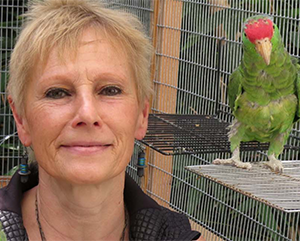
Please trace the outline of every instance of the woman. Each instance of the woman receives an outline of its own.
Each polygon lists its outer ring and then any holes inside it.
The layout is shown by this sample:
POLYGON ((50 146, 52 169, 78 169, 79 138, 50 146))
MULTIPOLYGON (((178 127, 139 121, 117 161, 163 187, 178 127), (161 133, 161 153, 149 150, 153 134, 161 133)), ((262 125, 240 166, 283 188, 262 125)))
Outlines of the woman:
POLYGON ((142 139, 146 133, 151 83, 149 76, 149 62, 151 54, 151 45, 142 32, 140 22, 130 15, 105 8, 96 1, 68 0, 35 1, 29 9, 24 27, 11 57, 10 70, 10 80, 8 86, 9 100, 17 126, 19 137, 24 146, 29 147, 33 150, 38 164, 38 172, 33 166, 27 183, 21 185, 19 173, 15 175, 8 186, 0 191, 0 219, 8 240, 86 240, 196 240, 200 234, 191 230, 187 219, 183 216, 160 207, 156 202, 144 194, 124 172, 132 154, 135 139, 142 139))

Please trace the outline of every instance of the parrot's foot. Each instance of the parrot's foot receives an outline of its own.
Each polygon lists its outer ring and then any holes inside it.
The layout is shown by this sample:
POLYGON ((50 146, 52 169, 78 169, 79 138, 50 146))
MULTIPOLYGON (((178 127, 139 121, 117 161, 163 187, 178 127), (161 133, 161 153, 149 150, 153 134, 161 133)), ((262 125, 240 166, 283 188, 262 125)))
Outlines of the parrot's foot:
POLYGON ((251 169, 251 167, 252 167, 250 163, 245 163, 240 161, 239 148, 238 146, 233 152, 233 154, 231 158, 227 159, 216 159, 211 163, 218 165, 226 164, 230 164, 235 166, 239 168, 247 169, 251 169))
POLYGON ((239 168, 247 169, 251 169, 252 165, 249 163, 247 163, 243 162, 236 158, 232 157, 233 158, 225 159, 216 159, 211 163, 218 165, 226 164, 230 164, 235 166, 239 168))
POLYGON ((283 173, 283 171, 284 169, 282 164, 280 160, 277 159, 274 155, 274 154, 268 156, 269 161, 264 164, 266 165, 270 168, 275 172, 279 173, 283 173))

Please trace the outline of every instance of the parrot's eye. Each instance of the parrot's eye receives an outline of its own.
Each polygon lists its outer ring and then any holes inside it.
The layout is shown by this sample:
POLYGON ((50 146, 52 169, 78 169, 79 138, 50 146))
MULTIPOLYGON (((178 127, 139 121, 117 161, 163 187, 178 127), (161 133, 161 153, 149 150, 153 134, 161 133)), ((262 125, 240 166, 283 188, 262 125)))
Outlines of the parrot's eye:
POLYGON ((244 36, 247 37, 247 35, 244 31, 244 36))

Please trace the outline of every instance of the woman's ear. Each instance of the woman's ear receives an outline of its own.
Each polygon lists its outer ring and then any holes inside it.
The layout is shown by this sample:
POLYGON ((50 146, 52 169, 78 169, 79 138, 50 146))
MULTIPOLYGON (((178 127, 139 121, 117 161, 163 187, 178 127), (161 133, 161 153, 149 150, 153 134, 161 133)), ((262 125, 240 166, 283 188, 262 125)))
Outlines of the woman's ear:
POLYGON ((25 115, 21 116, 18 113, 16 107, 12 98, 10 97, 12 96, 8 96, 8 101, 13 114, 16 125, 17 126, 18 136, 20 140, 24 146, 30 146, 31 144, 31 137, 30 137, 28 125, 26 120, 25 115))
POLYGON ((139 117, 135 133, 135 137, 138 141, 139 140, 143 139, 146 134, 148 126, 149 107, 149 101, 147 100, 145 100, 144 105, 142 109, 140 115, 139 113, 139 117))

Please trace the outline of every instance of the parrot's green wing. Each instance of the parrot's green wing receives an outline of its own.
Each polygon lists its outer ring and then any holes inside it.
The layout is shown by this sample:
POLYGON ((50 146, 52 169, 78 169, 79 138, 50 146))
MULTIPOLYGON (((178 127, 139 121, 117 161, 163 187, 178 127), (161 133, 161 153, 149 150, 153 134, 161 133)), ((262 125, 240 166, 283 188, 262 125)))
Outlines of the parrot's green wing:
POLYGON ((242 87, 241 83, 242 77, 240 69, 240 67, 239 67, 230 75, 228 87, 228 91, 229 105, 233 113, 236 107, 235 102, 238 96, 240 96, 242 93, 242 87))
POLYGON ((297 73, 296 86, 296 92, 297 92, 296 94, 298 99, 298 103, 297 116, 298 118, 294 120, 297 121, 300 117, 300 65, 298 64, 298 60, 296 58, 292 58, 292 61, 295 65, 297 69, 297 73))

